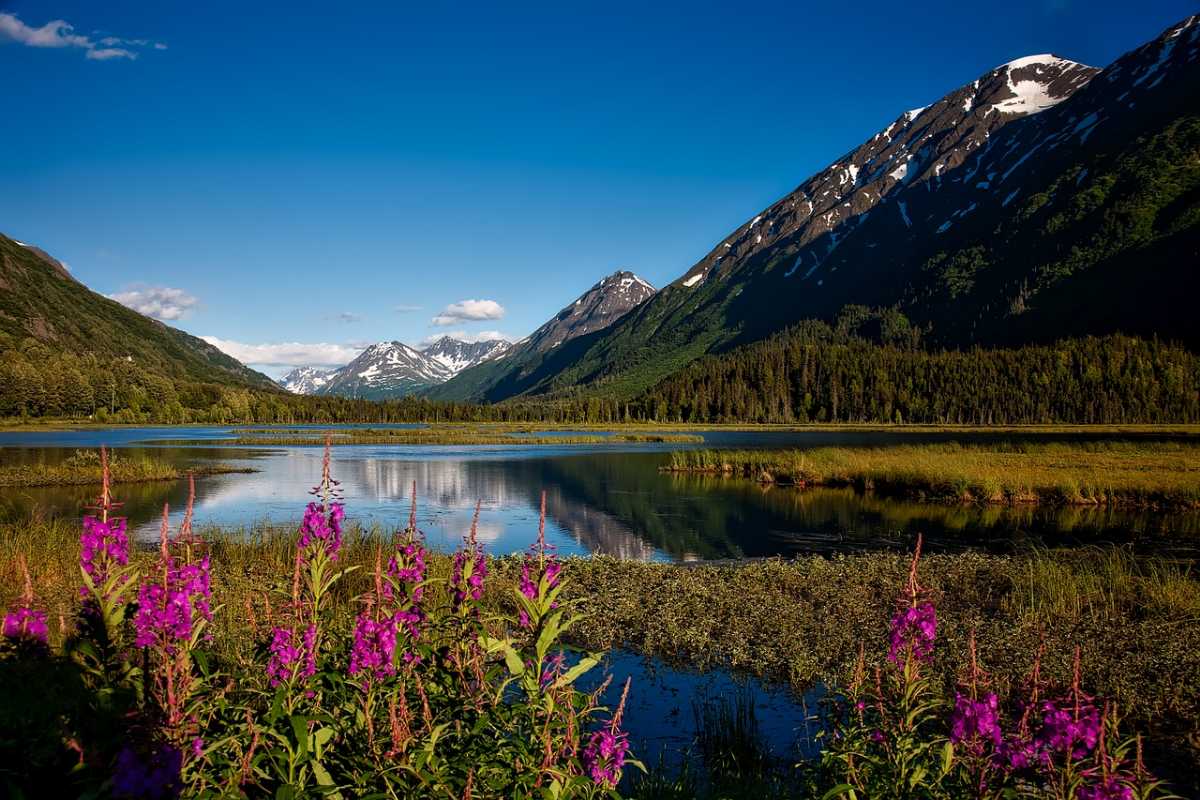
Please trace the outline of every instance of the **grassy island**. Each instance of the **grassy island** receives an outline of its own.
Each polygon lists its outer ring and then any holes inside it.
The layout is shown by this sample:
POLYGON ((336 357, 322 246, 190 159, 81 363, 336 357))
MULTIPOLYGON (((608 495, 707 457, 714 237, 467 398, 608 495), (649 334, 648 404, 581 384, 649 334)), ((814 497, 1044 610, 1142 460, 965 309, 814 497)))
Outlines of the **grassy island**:
POLYGON ((780 451, 732 451, 692 450, 673 453, 666 471, 739 476, 767 483, 799 486, 851 486, 860 490, 931 501, 1006 504, 1042 503, 1084 505, 1098 504, 1150 508, 1200 508, 1200 447, 1190 443, 1120 442, 1092 443, 1015 443, 968 445, 954 443, 857 448, 835 447, 780 451))
MULTIPOLYGON (((39 487, 101 484, 102 469, 98 451, 80 451, 56 465, 36 464, 0 466, 0 487, 39 487)), ((251 473, 255 470, 219 464, 203 464, 185 469, 151 458, 126 458, 114 454, 110 460, 110 480, 115 483, 129 483, 178 480, 190 473, 198 476, 237 473, 251 473)))

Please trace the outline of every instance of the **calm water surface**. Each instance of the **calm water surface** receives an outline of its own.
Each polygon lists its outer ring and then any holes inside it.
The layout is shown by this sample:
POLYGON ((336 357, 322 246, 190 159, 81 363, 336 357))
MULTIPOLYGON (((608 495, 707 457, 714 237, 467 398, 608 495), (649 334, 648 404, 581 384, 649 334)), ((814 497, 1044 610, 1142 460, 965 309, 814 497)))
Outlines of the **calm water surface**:
MULTIPOLYGON (((806 447, 828 445, 862 446, 883 443, 1014 438, 1012 434, 900 434, 881 432, 706 431, 704 445, 617 442, 595 445, 502 445, 496 446, 344 445, 334 449, 334 474, 342 483, 350 519, 389 530, 405 523, 415 481, 419 524, 434 547, 451 550, 462 540, 477 500, 482 502, 480 538, 492 553, 522 552, 536 533, 540 491, 548 495, 548 537, 563 555, 601 553, 634 559, 701 560, 908 547, 918 530, 938 549, 981 548, 1001 551, 1029 545, 1062 546, 1110 542, 1127 544, 1139 551, 1195 557, 1200 536, 1200 513, 1171 514, 1094 509, 987 508, 914 503, 859 495, 850 490, 767 488, 743 480, 659 473, 670 451, 690 447, 806 447)), ((295 523, 321 470, 321 449, 301 446, 236 447, 223 443, 237 432, 230 427, 146 427, 0 433, 0 458, 4 463, 57 462, 79 449, 108 444, 124 456, 151 455, 182 466, 218 462, 259 471, 197 479, 197 523, 246 528, 260 522, 295 523)), ((180 482, 122 485, 117 488, 136 534, 153 540, 164 501, 179 515, 186 498, 186 484, 180 482)), ((0 489, 0 519, 23 517, 33 512, 73 516, 96 491, 91 487, 0 489)))

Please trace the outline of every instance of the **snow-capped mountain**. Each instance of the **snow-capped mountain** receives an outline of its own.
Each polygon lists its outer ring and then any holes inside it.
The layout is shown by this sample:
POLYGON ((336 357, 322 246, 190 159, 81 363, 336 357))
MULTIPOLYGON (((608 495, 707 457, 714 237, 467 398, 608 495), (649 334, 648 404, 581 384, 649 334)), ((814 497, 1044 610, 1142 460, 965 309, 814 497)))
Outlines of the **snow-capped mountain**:
POLYGON ((495 358, 482 362, 473 369, 466 369, 452 380, 427 392, 431 398, 452 400, 471 399, 486 399, 496 393, 512 393, 512 388, 537 376, 540 371, 569 358, 570 343, 576 343, 613 325, 655 295, 655 287, 629 270, 618 270, 598 282, 527 337, 515 343, 503 353, 503 358, 495 358))
POLYGON ((467 342, 447 336, 443 336, 421 350, 427 358, 443 367, 451 377, 465 369, 487 360, 498 358, 505 354, 512 345, 509 341, 499 339, 474 342, 467 342))
POLYGON ((1023 57, 1000 66, 929 105, 904 112, 885 129, 802 184, 799 188, 733 232, 676 282, 690 288, 716 278, 722 278, 757 261, 756 256, 786 243, 796 256, 784 265, 784 275, 803 281, 822 278, 821 268, 850 234, 879 205, 894 200, 889 208, 909 229, 913 225, 908 202, 901 198, 906 189, 921 187, 926 193, 964 179, 957 171, 973 154, 988 149, 992 135, 1009 123, 1060 104, 1101 71, 1051 54, 1023 57))
POLYGON ((346 366, 337 371, 318 393, 375 399, 411 394, 444 381, 449 377, 447 370, 420 351, 398 341, 384 341, 369 346, 346 366))
POLYGON ((463 370, 482 362, 503 357, 512 345, 506 340, 491 340, 472 343, 444 336, 422 349, 417 349, 398 341, 379 342, 366 348, 349 364, 338 369, 324 370, 313 367, 301 367, 290 372, 278 381, 288 390, 298 394, 334 395, 378 399, 393 398, 415 393, 447 381, 463 370))
POLYGON ((328 383, 330 376, 337 370, 330 370, 307 366, 294 369, 279 379, 278 383, 285 389, 290 392, 304 395, 315 394, 328 383))
MULTIPOLYGON (((1052 341, 1057 337, 1120 332, 1198 338, 1193 312, 1184 305, 1200 229, 1186 211, 1192 178, 1186 173, 1200 93, 1200 18, 1193 15, 1100 70, 1051 54, 1027 56, 1002 64, 924 107, 910 110, 724 237, 680 277, 600 333, 556 349, 537 365, 483 386, 476 381, 466 397, 493 400, 602 384, 628 394, 647 389, 693 358, 762 339, 806 319, 835 322, 842 313, 896 311, 931 344, 953 347, 1052 341)), ((466 382, 471 370, 437 392, 466 382)))
POLYGON ((620 270, 604 278, 518 344, 523 349, 535 351, 546 351, 572 339, 607 327, 655 293, 654 287, 631 271, 620 270))

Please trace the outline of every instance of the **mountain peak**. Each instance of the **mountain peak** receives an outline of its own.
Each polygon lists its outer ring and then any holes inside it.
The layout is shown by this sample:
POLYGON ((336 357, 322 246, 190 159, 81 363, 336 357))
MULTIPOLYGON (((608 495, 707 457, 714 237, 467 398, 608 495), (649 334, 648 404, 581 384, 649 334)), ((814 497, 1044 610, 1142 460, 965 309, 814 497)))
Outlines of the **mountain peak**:
POLYGON ((630 270, 619 269, 601 280, 518 344, 521 348, 536 351, 548 351, 571 339, 603 329, 615 322, 635 307, 656 293, 653 286, 630 270))

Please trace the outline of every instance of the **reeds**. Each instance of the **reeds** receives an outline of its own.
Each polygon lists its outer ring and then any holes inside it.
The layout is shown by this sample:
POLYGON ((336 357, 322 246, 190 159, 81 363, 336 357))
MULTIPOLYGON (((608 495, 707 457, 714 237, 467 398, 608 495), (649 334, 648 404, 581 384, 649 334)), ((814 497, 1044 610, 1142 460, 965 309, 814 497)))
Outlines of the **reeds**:
POLYGON ((834 447, 781 451, 732 451, 692 450, 672 452, 667 471, 733 475, 771 483, 804 486, 852 486, 863 491, 936 501, 1019 505, 1024 504, 1104 505, 1151 508, 1200 508, 1200 445, 1178 443, 1104 442, 973 445, 955 443, 858 448, 834 447))

